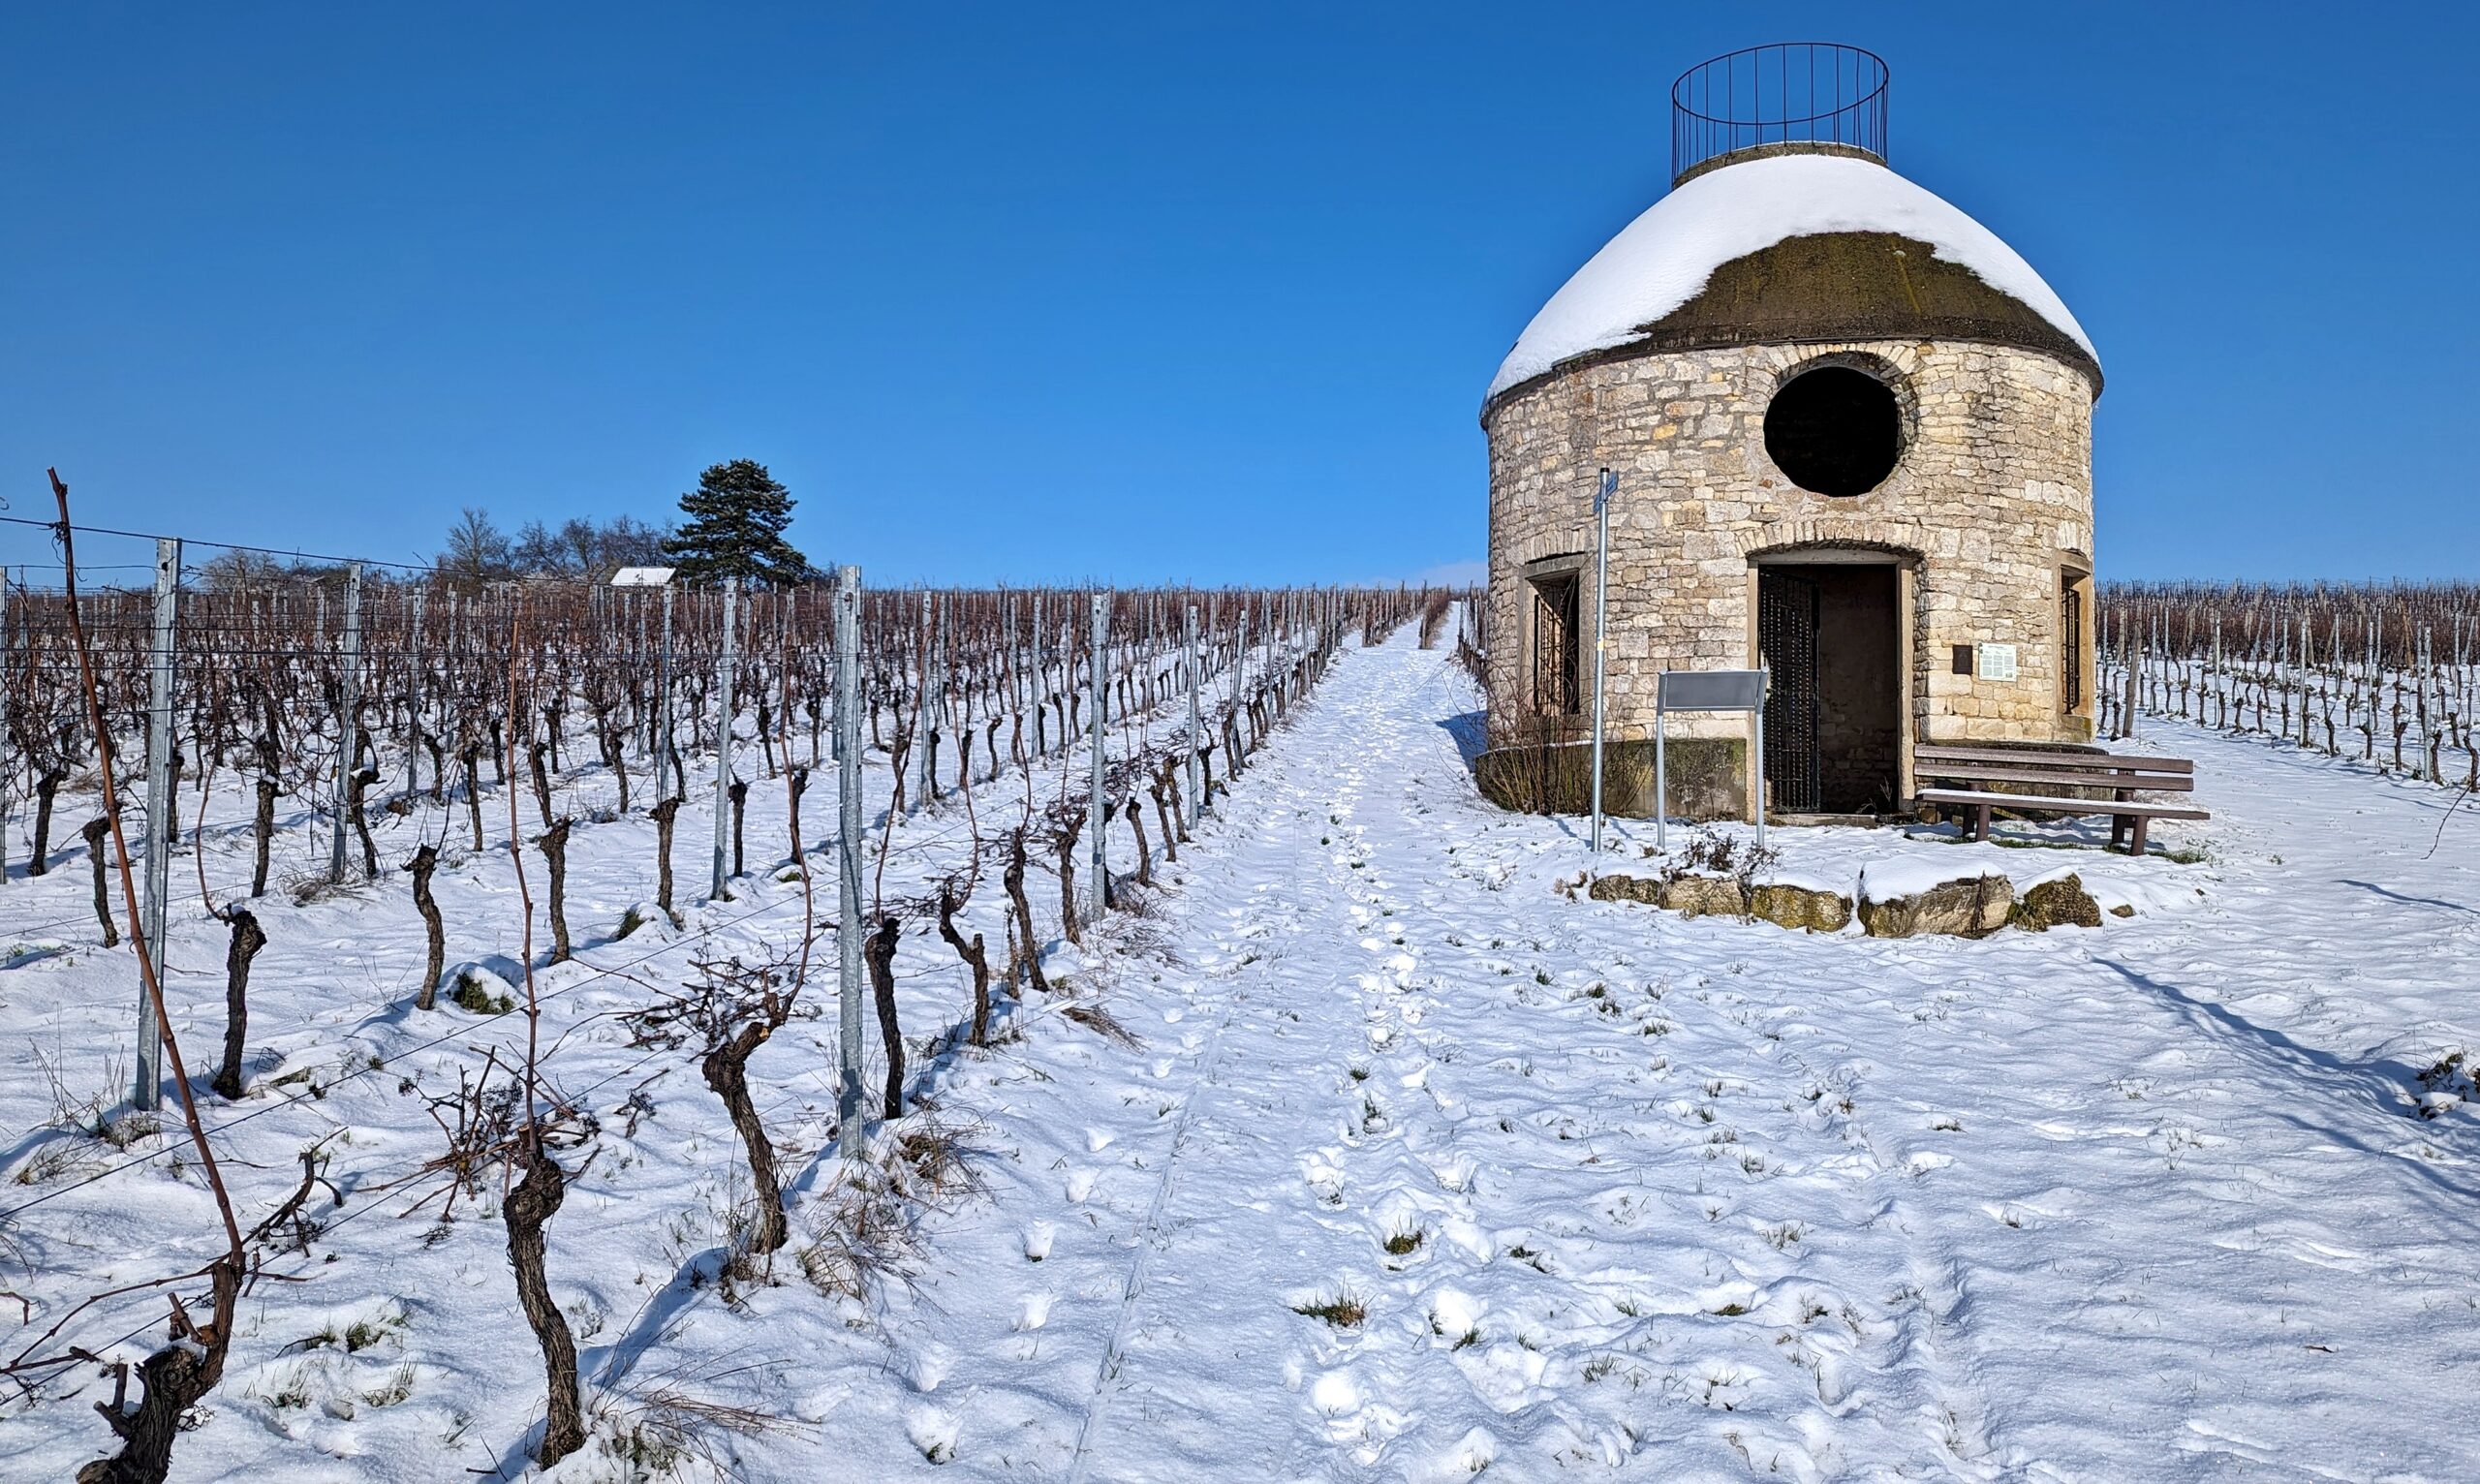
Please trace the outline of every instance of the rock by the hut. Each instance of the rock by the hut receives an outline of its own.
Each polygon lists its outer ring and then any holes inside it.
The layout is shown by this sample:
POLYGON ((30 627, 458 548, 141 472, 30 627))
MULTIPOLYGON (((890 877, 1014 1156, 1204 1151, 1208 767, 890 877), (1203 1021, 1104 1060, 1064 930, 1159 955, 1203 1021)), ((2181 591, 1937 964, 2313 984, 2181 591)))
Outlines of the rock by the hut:
POLYGON ((2030 931, 2044 931, 2059 924, 2096 928, 2102 924, 2101 908, 2084 887, 2079 875, 2072 873, 2031 885, 2012 907, 2009 918, 2012 925, 2030 931))
POLYGON ((2006 877, 1995 874, 1946 881, 1921 892, 1879 900, 1863 899, 1857 908, 1865 931, 1869 936, 1893 937, 1943 934, 1978 937, 2005 925, 2015 899, 2012 884, 2006 877))
POLYGON ((1835 891, 1782 882, 1756 884, 1750 892, 1749 911, 1752 915, 1785 927, 1819 932, 1839 932, 1852 919, 1852 899, 1835 891))
POLYGON ((1748 910, 1747 897, 1738 881, 1732 878, 1683 874, 1662 886, 1660 904, 1689 917, 1707 915, 1745 915, 1748 910))
POLYGON ((1594 880, 1587 892, 1596 901, 1634 901, 1667 908, 1688 916, 1746 914, 1747 900, 1738 881, 1732 878, 1696 875, 1658 878, 1606 875, 1594 880))
POLYGON ((1593 881, 1587 893, 1595 901, 1632 901, 1658 906, 1661 900, 1661 883, 1658 879, 1607 874, 1593 881))

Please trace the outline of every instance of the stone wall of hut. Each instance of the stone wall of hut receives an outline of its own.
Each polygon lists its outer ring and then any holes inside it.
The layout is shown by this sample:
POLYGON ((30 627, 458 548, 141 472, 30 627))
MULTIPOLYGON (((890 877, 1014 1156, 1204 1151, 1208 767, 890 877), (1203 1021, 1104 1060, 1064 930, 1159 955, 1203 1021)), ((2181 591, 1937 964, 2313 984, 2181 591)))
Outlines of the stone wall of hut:
MULTIPOLYGON (((2090 741, 2093 649, 2086 611, 2081 707, 2065 711, 2060 673, 2062 574, 2092 572, 2091 427, 2093 388, 2081 372, 2047 355, 1993 344, 1942 341, 1731 347, 1614 358, 1564 370, 1504 394, 1484 416, 1490 456, 1490 651, 1493 728, 1504 739, 1524 729, 1531 646, 1529 575, 1571 564, 1583 571, 1586 668, 1591 665, 1592 487, 1603 465, 1621 474, 1611 523, 1607 701, 1613 736, 1650 736, 1656 673, 1664 668, 1737 668, 1756 665, 1753 558, 1804 548, 1864 549, 1898 556, 1910 633, 1906 655, 1909 734, 1915 740, 2090 741), (1867 495, 1835 498, 1796 487, 1766 455, 1762 423, 1774 391, 1797 372, 1835 360, 1871 370, 1894 387, 1904 415, 1906 448, 1892 476, 1867 495), (1954 646, 2013 644, 2019 667, 2012 681, 1954 673, 1954 646)), ((1745 723, 1720 718, 1674 724, 1673 736, 1744 737, 1745 723)))

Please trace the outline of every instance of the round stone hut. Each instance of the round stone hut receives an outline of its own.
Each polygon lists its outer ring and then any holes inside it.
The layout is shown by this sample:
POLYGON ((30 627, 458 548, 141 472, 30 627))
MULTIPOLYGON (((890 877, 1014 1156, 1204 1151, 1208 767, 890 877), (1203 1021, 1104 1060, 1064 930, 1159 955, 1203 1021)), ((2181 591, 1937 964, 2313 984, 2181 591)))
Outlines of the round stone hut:
MULTIPOLYGON (((1489 699, 1494 756, 1530 756, 1583 735, 1591 715, 1595 647, 1603 644, 1608 791, 1618 812, 1649 812, 1657 676, 1661 670, 1770 669, 1761 781, 1771 810, 1786 818, 1886 814, 1912 797, 1911 747, 1928 742, 2087 743, 2092 735, 2091 422, 2102 376, 2091 340, 2042 277, 1992 232, 1886 165, 1884 64, 1858 48, 1796 43, 1732 54, 1690 71, 1673 88, 1673 188, 1583 265, 1531 321, 1490 385, 1481 413, 1490 466, 1489 699), (1596 486, 1612 470, 1603 631, 1596 632, 1596 486)), ((1675 813, 1743 815, 1754 787, 1748 716, 1688 713, 1668 720, 1668 785, 1675 813)))

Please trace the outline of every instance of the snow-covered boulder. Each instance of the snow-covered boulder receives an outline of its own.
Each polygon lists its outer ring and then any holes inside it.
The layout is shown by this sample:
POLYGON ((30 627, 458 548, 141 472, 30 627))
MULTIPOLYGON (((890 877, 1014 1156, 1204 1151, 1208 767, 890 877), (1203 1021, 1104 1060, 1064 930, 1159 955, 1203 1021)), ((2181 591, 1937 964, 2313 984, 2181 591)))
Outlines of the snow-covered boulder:
POLYGON ((1664 877, 1601 876, 1592 882, 1588 894, 1596 901, 1635 901, 1669 909, 1688 916, 1720 915, 1746 916, 1749 899, 1740 882, 1732 877, 1691 874, 1664 877))
POLYGON ((1754 916, 1785 927, 1816 932, 1838 932, 1846 926, 1852 918, 1852 899, 1834 889, 1786 881, 1768 881, 1752 885, 1749 897, 1749 912, 1754 916))
POLYGON ((1613 874, 1598 877, 1591 882, 1587 894, 1595 901, 1632 901, 1652 905, 1660 905, 1662 883, 1658 879, 1613 874))
POLYGON ((1870 868, 1862 877, 1858 913, 1868 936, 1902 937, 1929 934, 1982 936, 2005 925, 2014 903, 2014 887, 2007 877, 1996 873, 1938 881, 1922 881, 1919 863, 1900 863, 1901 869, 1870 868))
POLYGON ((2030 931, 2045 931, 2054 926, 2100 927, 2103 923, 2100 906, 2083 884, 2080 875, 2072 871, 2036 881, 2026 889, 2009 913, 2012 925, 2030 931))
POLYGON ((1741 916, 1747 914, 1747 896, 1739 881, 1733 878, 1691 874, 1677 877, 1664 883, 1661 895, 1661 905, 1686 916, 1720 915, 1741 916))

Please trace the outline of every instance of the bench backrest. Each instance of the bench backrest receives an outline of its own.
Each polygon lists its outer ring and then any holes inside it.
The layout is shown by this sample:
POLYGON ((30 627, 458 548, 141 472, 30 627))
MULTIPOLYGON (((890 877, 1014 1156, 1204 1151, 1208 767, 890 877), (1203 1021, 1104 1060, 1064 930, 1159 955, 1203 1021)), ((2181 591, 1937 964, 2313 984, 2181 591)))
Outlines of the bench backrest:
POLYGON ((1997 746, 1947 746, 1925 744, 1914 749, 1914 770, 1919 776, 1987 782, 2004 782, 2189 792, 2194 787, 2194 763, 2189 759, 1997 746))

